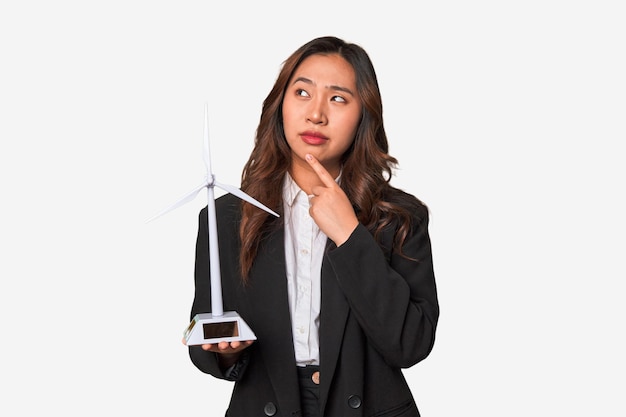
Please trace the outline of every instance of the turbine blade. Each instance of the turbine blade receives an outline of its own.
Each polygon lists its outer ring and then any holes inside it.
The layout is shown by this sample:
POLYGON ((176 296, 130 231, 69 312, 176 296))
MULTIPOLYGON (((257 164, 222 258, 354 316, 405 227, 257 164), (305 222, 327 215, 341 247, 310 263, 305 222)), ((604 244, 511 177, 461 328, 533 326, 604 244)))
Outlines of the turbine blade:
POLYGON ((187 194, 175 203, 164 210, 158 214, 146 221, 146 223, 150 222, 155 219, 187 203, 195 198, 202 189, 207 187, 209 183, 205 182, 197 187, 192 191, 187 194))
POLYGON ((221 188, 226 191, 255 206, 262 209, 267 212, 277 217, 281 216, 261 203, 238 188, 226 184, 222 184, 215 181, 214 185, 221 188))
POLYGON ((211 178, 213 174, 212 173, 211 161, 209 141, 208 118, 208 104, 205 104, 204 134, 203 153, 203 158, 207 173, 207 178, 211 178))

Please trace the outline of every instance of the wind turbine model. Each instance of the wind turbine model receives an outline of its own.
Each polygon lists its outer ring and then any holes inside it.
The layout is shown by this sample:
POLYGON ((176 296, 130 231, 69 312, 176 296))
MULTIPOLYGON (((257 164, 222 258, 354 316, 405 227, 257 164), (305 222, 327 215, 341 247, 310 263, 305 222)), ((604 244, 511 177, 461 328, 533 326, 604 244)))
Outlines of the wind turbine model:
POLYGON ((278 217, 279 215, 236 187, 216 182, 211 167, 208 128, 208 105, 205 104, 204 139, 203 157, 207 172, 205 181, 176 203, 150 219, 149 222, 194 199, 201 190, 207 188, 207 205, 209 244, 210 276, 212 313, 197 313, 183 334, 187 345, 196 345, 214 343, 222 341, 256 340, 255 334, 240 316, 234 311, 223 312, 221 279, 215 206, 214 187, 218 187, 278 217))

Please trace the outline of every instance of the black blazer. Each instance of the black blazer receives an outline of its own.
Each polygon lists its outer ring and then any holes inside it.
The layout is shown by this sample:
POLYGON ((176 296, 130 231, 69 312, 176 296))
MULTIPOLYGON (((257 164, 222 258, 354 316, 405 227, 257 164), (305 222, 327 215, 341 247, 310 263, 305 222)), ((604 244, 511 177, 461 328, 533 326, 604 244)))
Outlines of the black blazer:
MULTIPOLYGON (((380 246, 361 223, 346 242, 339 249, 329 239, 323 260, 321 281, 320 360, 320 405, 323 417, 380 416, 419 416, 419 412, 401 370, 417 363, 426 357, 433 347, 439 311, 428 230, 428 210, 421 204, 415 213, 415 222, 404 244, 404 254, 419 261, 411 261, 392 251, 394 228, 390 227, 384 230, 380 246)), ((276 416, 300 416, 300 403, 287 293, 283 228, 274 231, 263 241, 252 269, 248 286, 242 286, 238 260, 240 245, 238 230, 241 216, 239 199, 228 194, 216 199, 224 311, 236 310, 251 327, 258 339, 247 350, 247 367, 238 375, 226 415, 231 417, 276 416)), ((200 213, 196 250, 195 293, 191 314, 210 312, 210 294, 206 206, 200 213)), ((198 369, 219 378, 227 378, 218 366, 216 354, 202 350, 200 346, 189 346, 190 358, 198 369)))

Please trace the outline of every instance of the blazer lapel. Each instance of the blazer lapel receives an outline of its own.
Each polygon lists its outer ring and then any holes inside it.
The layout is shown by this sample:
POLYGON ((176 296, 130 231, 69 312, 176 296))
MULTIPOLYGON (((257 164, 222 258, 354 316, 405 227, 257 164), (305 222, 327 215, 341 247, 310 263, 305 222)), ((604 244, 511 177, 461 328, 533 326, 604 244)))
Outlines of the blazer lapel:
MULTIPOLYGON (((337 364, 340 349, 343 344, 343 339, 344 331, 349 311, 349 306, 338 284, 334 271, 325 258, 322 266, 321 287, 321 310, 320 333, 320 410, 324 410, 325 405, 328 397, 330 386, 330 382, 333 378, 337 364)), ((335 244, 329 240, 326 246, 326 250, 333 248, 335 244)))
POLYGON ((243 290, 247 303, 245 309, 250 320, 250 325, 258 339, 256 343, 262 343, 261 352, 280 407, 284 410, 294 411, 300 408, 298 383, 293 344, 288 298, 284 246, 284 231, 282 228, 270 234, 260 249, 251 272, 250 285, 243 290))

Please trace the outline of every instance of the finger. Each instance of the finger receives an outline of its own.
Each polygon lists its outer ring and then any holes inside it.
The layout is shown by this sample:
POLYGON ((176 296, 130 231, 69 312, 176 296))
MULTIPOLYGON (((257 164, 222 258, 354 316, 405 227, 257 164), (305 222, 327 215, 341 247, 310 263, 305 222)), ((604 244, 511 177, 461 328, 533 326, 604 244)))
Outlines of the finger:
POLYGON ((333 178, 323 166, 314 156, 310 154, 306 154, 305 158, 309 164, 313 169, 326 187, 331 187, 337 185, 333 178))

